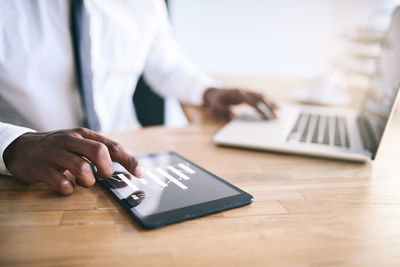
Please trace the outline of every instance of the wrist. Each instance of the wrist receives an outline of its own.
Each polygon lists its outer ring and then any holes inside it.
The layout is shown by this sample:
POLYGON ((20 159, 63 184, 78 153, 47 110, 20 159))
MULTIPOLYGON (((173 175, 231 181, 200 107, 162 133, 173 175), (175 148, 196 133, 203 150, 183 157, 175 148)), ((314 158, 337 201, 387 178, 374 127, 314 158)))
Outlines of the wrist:
POLYGON ((205 107, 209 107, 213 98, 213 97, 215 94, 219 89, 215 88, 209 88, 204 92, 203 97, 203 106, 205 107))
POLYGON ((5 165, 8 170, 10 165, 10 164, 15 155, 15 151, 17 146, 17 143, 26 135, 30 133, 25 133, 17 138, 12 142, 8 145, 4 151, 3 156, 3 160, 5 165))

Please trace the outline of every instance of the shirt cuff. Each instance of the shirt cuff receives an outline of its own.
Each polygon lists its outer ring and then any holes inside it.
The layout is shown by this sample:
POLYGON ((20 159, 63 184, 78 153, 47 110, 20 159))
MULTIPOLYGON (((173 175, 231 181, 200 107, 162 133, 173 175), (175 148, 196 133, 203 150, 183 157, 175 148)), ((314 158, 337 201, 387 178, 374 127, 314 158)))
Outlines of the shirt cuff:
POLYGON ((0 122, 0 153, 1 157, 0 162, 0 174, 5 175, 11 175, 5 164, 3 156, 4 156, 4 152, 7 147, 15 140, 20 136, 28 132, 36 132, 33 130, 28 128, 22 127, 17 126, 0 122))

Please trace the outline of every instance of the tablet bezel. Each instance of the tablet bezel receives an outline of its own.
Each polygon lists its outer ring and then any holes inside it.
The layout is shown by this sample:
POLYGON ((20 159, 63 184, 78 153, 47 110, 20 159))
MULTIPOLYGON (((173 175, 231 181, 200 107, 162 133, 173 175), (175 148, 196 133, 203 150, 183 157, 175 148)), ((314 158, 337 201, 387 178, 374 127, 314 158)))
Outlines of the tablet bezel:
POLYGON ((249 204, 253 202, 253 196, 208 171, 182 156, 172 151, 165 151, 167 152, 152 153, 138 156, 138 158, 143 157, 156 156, 162 154, 174 155, 186 161, 195 166, 204 172, 238 192, 237 195, 226 197, 189 206, 171 210, 146 216, 142 216, 139 214, 134 212, 129 205, 120 200, 118 196, 114 193, 104 180, 100 180, 98 181, 128 212, 130 216, 134 218, 141 226, 147 229, 153 229, 195 218, 242 206, 249 204))

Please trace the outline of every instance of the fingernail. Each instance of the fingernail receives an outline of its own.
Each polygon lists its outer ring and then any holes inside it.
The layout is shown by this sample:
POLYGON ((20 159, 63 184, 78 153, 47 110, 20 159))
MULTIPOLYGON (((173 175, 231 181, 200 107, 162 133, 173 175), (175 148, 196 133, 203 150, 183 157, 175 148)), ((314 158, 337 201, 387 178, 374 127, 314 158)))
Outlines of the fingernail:
POLYGON ((143 177, 145 175, 145 171, 144 167, 143 167, 140 165, 136 167, 135 172, 135 176, 138 177, 143 177))

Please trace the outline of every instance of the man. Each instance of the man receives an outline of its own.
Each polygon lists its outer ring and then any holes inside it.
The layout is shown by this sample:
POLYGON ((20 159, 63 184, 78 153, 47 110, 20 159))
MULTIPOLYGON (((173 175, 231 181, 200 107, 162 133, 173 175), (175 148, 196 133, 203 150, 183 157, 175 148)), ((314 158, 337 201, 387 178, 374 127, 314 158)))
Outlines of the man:
POLYGON ((247 91, 231 89, 220 89, 219 84, 197 69, 183 56, 171 34, 164 2, 160 0, 126 0, 116 1, 100 0, 94 1, 72 0, 25 1, 1 0, 0 5, 1 38, 0 43, 0 122, 0 174, 10 174, 22 181, 30 183, 43 182, 62 195, 70 195, 74 190, 74 184, 65 177, 65 170, 70 171, 76 178, 77 184, 87 187, 92 186, 96 180, 91 170, 90 162, 97 167, 97 179, 110 177, 113 172, 112 161, 119 162, 130 172, 137 177, 143 176, 143 169, 132 154, 115 142, 103 136, 96 131, 106 132, 139 129, 139 125, 132 104, 132 97, 138 78, 142 73, 154 90, 162 96, 174 96, 184 103, 208 106, 215 116, 225 119, 231 118, 230 106, 234 104, 247 103, 255 107, 265 118, 269 117, 258 108, 260 103, 265 103, 273 110, 275 105, 258 94, 247 91), (89 127, 97 131, 90 130, 82 126, 89 127))

